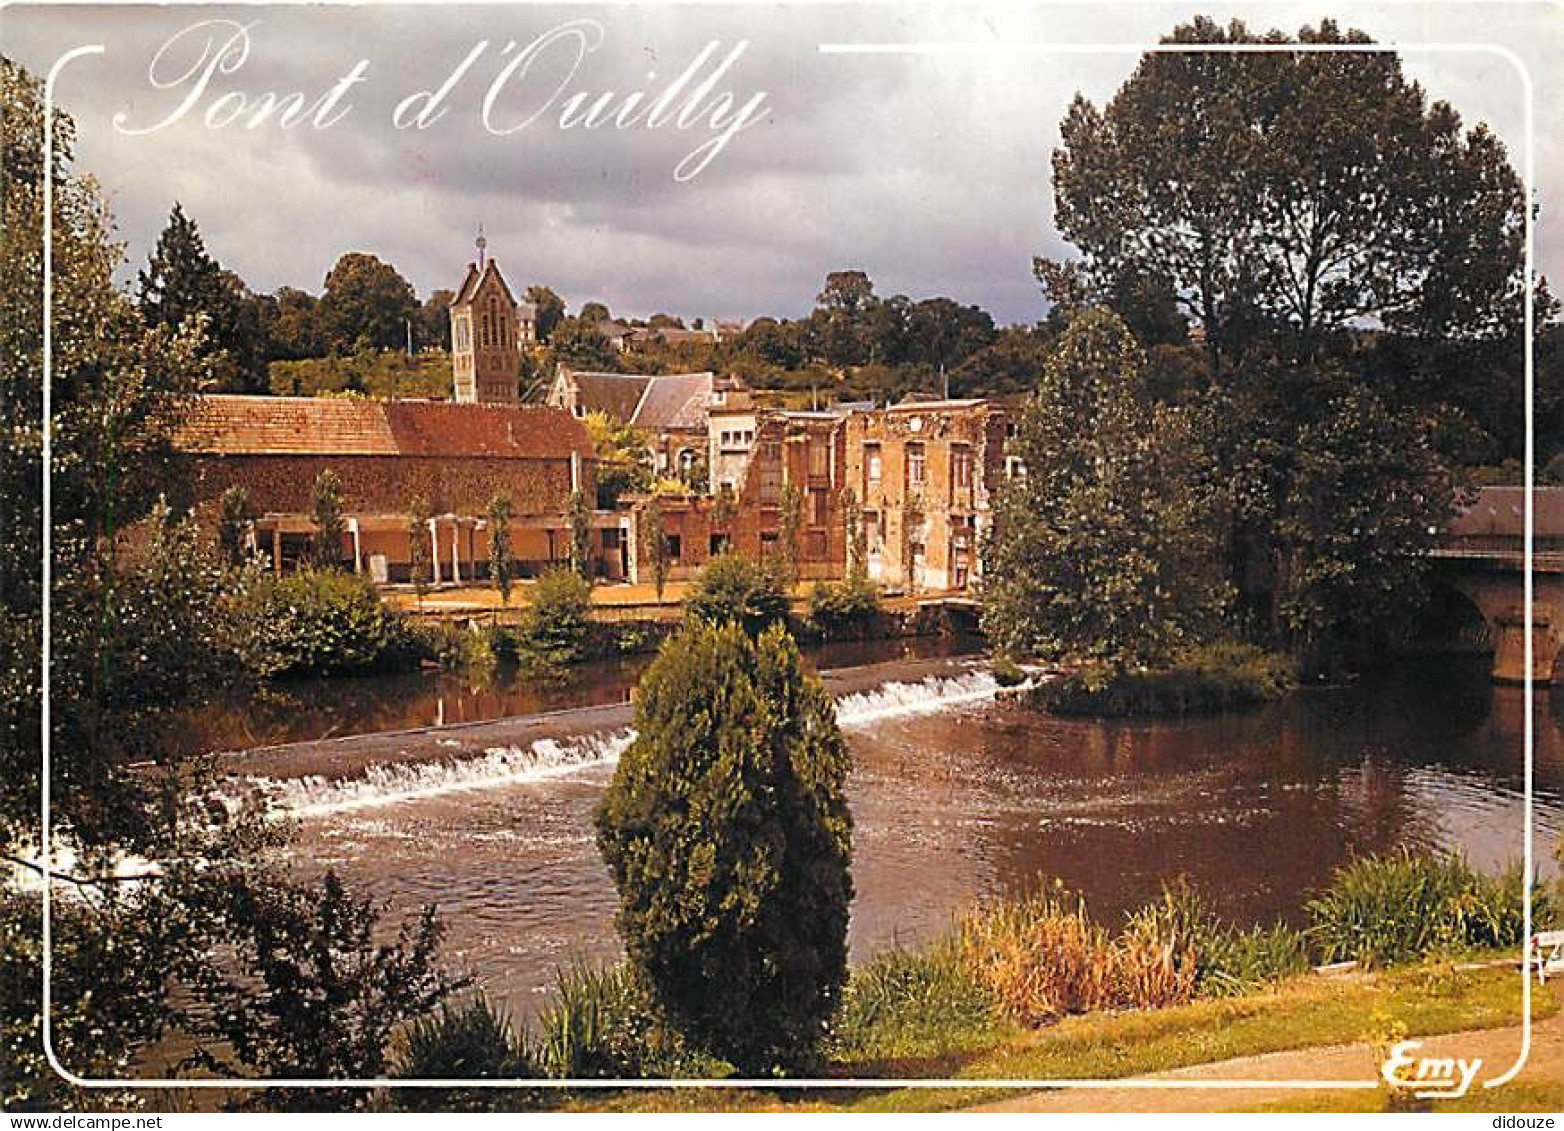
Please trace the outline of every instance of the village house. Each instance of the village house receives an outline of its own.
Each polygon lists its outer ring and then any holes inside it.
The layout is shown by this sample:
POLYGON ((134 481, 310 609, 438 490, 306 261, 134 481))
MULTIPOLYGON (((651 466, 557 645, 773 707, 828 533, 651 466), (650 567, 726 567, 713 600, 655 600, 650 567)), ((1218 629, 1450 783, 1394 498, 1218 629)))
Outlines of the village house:
POLYGON ((708 442, 708 416, 716 383, 712 372, 654 375, 584 372, 560 366, 545 398, 548 405, 566 410, 579 419, 598 412, 614 423, 631 426, 647 435, 654 471, 660 476, 690 480, 706 457, 708 442))
POLYGON ((708 462, 710 491, 715 494, 725 491, 736 493, 744 481, 751 451, 754 445, 760 410, 749 390, 736 377, 718 379, 714 384, 708 416, 708 462))
MULTIPOLYGON (((851 522, 860 523, 868 578, 894 591, 967 592, 981 575, 978 550, 997 483, 1014 471, 1003 451, 1010 419, 1003 405, 983 400, 914 400, 881 409, 858 403, 807 412, 764 408, 739 379, 705 372, 658 375, 583 372, 560 366, 541 405, 518 404, 521 351, 535 340, 535 309, 516 300, 481 239, 451 305, 453 402, 219 395, 197 398, 176 434, 176 446, 188 462, 196 512, 213 521, 225 490, 242 487, 254 517, 252 545, 279 574, 297 567, 317 534, 311 495, 318 475, 330 468, 342 482, 346 514, 341 559, 380 582, 404 582, 412 576, 414 500, 427 509, 434 582, 468 583, 488 578, 488 505, 497 494, 512 499, 511 544, 520 575, 536 574, 569 561, 571 499, 595 497, 594 445, 583 420, 595 413, 645 433, 657 476, 689 484, 684 492, 658 494, 672 580, 691 580, 713 556, 729 550, 758 562, 786 552, 798 580, 839 579, 847 574, 851 522)), ((645 527, 652 496, 623 498, 619 510, 590 512, 590 571, 604 580, 648 581, 653 541, 645 527)))

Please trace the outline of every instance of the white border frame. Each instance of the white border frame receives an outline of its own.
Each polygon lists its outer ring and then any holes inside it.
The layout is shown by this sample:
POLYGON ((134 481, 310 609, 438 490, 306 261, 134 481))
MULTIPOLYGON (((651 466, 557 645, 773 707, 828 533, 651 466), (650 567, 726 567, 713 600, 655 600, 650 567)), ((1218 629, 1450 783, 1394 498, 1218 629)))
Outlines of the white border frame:
MULTIPOLYGON (((1490 43, 1256 44, 1016 43, 821 43, 816 49, 824 56, 873 56, 1094 55, 1303 53, 1488 54, 1514 66, 1524 91, 1524 341, 1525 474, 1523 595, 1525 644, 1523 859, 1522 1045, 1515 1063, 1502 1074, 1484 1081, 1484 1088, 1497 1088, 1514 1080, 1529 1059, 1532 1039, 1531 978, 1524 957, 1532 932, 1534 850, 1534 705, 1532 669, 1534 426, 1535 149, 1534 84, 1526 63, 1510 49, 1490 43)), ((1030 1092, 1044 1089, 1363 1090, 1380 1088, 1382 1080, 1285 1080, 1129 1078, 1057 1079, 794 1078, 790 1079, 526 1079, 92 1078, 76 1075, 59 1060, 52 1040, 52 876, 46 876, 42 894, 42 1044, 48 1064, 66 1081, 79 1087, 158 1090, 288 1088, 666 1089, 670 1088, 798 1090, 1005 1089, 1030 1092)), ((51 795, 52 543, 52 372, 54 92, 61 71, 76 59, 106 53, 104 44, 80 45, 57 58, 46 78, 44 99, 42 471, 42 563, 41 846, 44 860, 52 859, 51 795)), ((358 6, 350 0, 326 0, 328 6, 358 6)))

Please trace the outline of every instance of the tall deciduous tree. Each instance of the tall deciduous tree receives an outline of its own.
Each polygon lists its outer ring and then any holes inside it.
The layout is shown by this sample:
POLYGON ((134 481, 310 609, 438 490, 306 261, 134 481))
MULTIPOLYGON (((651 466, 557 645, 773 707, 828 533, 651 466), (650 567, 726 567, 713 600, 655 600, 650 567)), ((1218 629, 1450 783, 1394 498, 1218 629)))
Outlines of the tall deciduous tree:
POLYGON ((1450 476, 1431 445, 1427 420, 1394 409, 1339 369, 1275 369, 1217 403, 1223 426, 1244 440, 1229 456, 1231 487, 1245 557, 1243 573, 1250 577, 1249 611, 1296 651, 1309 668, 1322 667, 1396 638, 1424 597, 1429 551, 1454 510, 1450 476))
POLYGON ((591 541, 591 506, 582 490, 578 489, 571 493, 568 511, 570 546, 570 568, 584 579, 590 580, 592 568, 591 541))
POLYGON ((307 292, 291 287, 282 287, 275 294, 277 310, 269 348, 275 359, 297 360, 320 357, 327 353, 326 336, 320 313, 320 300, 307 292))
POLYGON ((1216 514, 1190 421, 1183 411, 1153 406, 1142 385, 1143 353, 1120 319, 1099 308, 1081 313, 1064 333, 1018 423, 1009 451, 1023 460, 1026 472, 1001 484, 985 558, 983 622, 992 640, 1009 655, 1087 658, 1115 670, 1165 662, 1212 632, 1229 596, 1217 566, 1216 514))
POLYGON ((397 349, 405 346, 408 321, 418 318, 419 308, 413 288, 391 265, 368 253, 352 252, 341 256, 326 277, 320 305, 320 314, 329 347, 338 353, 348 353, 362 346, 381 349, 397 349))
POLYGON ((844 790, 851 761, 837 726, 833 704, 816 677, 806 675, 796 644, 780 626, 753 640, 738 624, 693 625, 668 644, 638 684, 634 741, 624 755, 596 813, 598 843, 619 894, 618 927, 630 961, 681 1030, 748 1074, 761 1075, 809 1063, 846 983, 852 821, 844 790))
POLYGON ((550 337, 550 349, 558 362, 574 369, 611 372, 617 369, 619 362, 618 351, 596 327, 596 323, 589 322, 583 317, 564 319, 554 327, 550 337))
POLYGON ((431 505, 424 496, 415 496, 410 502, 408 509, 408 527, 410 580, 421 604, 434 579, 434 547, 429 526, 432 515, 431 505))
POLYGON ((419 307, 419 317, 415 327, 414 350, 442 349, 447 351, 451 350, 450 329, 450 305, 455 296, 453 291, 446 289, 436 289, 419 307))
POLYGON ((542 284, 533 284, 525 291, 525 300, 535 306, 535 331, 539 342, 545 343, 549 341, 554 329, 565 316, 566 305, 561 297, 550 288, 542 284))
POLYGON ((654 493, 641 513, 640 524, 643 529, 652 570, 655 593, 658 601, 662 600, 670 568, 670 548, 665 528, 665 520, 659 497, 654 493))
MULTIPOLYGON (((1110 291, 1135 280, 1170 288, 1204 329, 1211 375, 1217 378, 1256 334, 1271 336, 1309 362, 1326 336, 1366 319, 1418 334, 1492 335, 1513 310, 1520 279, 1524 194, 1499 141, 1483 126, 1467 131, 1450 105, 1428 102, 1421 87, 1405 78, 1398 55, 1387 52, 1167 53, 1150 54, 1102 110, 1078 95, 1061 125, 1063 145, 1053 156, 1058 228, 1081 250, 1094 285, 1110 291)), ((1280 32, 1258 36, 1237 21, 1224 28, 1204 17, 1175 30, 1169 41, 1183 44, 1290 43, 1280 32)), ((1326 21, 1299 34, 1301 44, 1365 44, 1368 37, 1326 21)))

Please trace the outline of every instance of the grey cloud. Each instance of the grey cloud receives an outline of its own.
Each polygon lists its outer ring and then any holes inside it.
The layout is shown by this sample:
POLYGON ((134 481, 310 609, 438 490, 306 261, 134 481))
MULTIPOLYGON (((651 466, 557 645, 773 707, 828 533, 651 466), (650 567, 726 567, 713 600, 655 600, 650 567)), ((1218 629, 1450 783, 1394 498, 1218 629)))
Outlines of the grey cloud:
MULTIPOLYGON (((1061 114, 1077 89, 1101 102, 1133 68, 1134 56, 845 57, 818 54, 820 41, 1150 42, 1198 10, 1292 31, 1307 19, 1289 5, 940 5, 406 6, 255 8, 5 8, 0 15, 5 51, 41 73, 69 45, 103 41, 109 54, 73 65, 60 96, 80 124, 79 164, 104 181, 134 264, 144 260, 175 197, 198 219, 213 251, 260 290, 287 284, 315 290, 340 252, 368 249, 395 263, 423 293, 457 281, 480 220, 513 281, 548 281, 574 305, 596 297, 627 313, 744 316, 803 313, 830 268, 864 267, 883 293, 940 294, 985 306, 1003 321, 1034 321, 1043 311, 1029 268, 1031 255, 1069 253, 1051 226, 1048 160, 1061 114), (671 170, 706 135, 701 131, 565 132, 541 123, 508 139, 488 136, 478 127, 477 108, 502 46, 579 16, 601 21, 608 36, 577 77, 585 89, 623 91, 670 78, 709 40, 751 45, 723 86, 767 93, 772 111, 691 182, 677 184, 671 170), (145 69, 153 51, 173 31, 197 19, 258 19, 253 56, 235 81, 243 90, 321 90, 361 56, 371 63, 349 119, 328 131, 214 131, 192 122, 143 138, 119 137, 109 125, 116 110, 151 121, 168 98, 146 90, 145 69), (476 42, 488 38, 492 49, 453 96, 446 119, 425 132, 390 129, 391 106, 405 93, 437 85, 476 42)), ((1564 149, 1551 133, 1564 89, 1551 67, 1564 33, 1549 9, 1530 4, 1442 10, 1437 25, 1407 5, 1333 3, 1339 18, 1384 40, 1495 40, 1530 58, 1538 89, 1541 266, 1564 274, 1564 243, 1554 199, 1564 187, 1564 149)), ((1469 120, 1488 119, 1519 158, 1521 119, 1510 73, 1490 60, 1408 54, 1408 66, 1434 96, 1450 99, 1469 120)))

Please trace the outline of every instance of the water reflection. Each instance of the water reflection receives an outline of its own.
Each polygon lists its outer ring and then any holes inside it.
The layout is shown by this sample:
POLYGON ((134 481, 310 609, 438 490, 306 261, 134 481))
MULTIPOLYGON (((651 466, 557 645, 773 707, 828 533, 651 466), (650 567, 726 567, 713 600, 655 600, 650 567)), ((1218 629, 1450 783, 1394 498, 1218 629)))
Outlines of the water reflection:
MULTIPOLYGON (((1132 724, 1056 719, 998 705, 893 720, 848 734, 856 763, 849 790, 856 822, 852 947, 856 961, 896 941, 914 941, 945 929, 956 910, 983 896, 1018 894, 1040 875, 1057 876, 1084 892, 1099 915, 1112 918, 1156 895, 1164 879, 1184 874, 1227 916, 1246 922, 1292 916, 1349 854, 1409 845, 1460 848, 1485 868, 1519 858, 1522 805, 1521 691, 1489 686, 1483 668, 1401 669, 1351 688, 1307 690, 1260 711, 1212 718, 1132 724)), ((590 813, 612 769, 601 764, 555 780, 432 798, 305 822, 297 851, 307 866, 334 865, 405 910, 436 900, 448 916, 452 953, 516 1008, 529 1011, 551 985, 554 968, 575 956, 613 954, 613 893, 593 843, 590 813)), ((1546 861, 1564 823, 1559 696, 1538 696, 1536 770, 1539 856, 1546 861)))
MULTIPOLYGON (((552 677, 537 678, 507 666, 462 673, 430 671, 319 679, 273 684, 255 695, 237 696, 188 715, 174 730, 175 740, 184 744, 182 752, 233 751, 347 735, 446 726, 574 708, 626 702, 637 679, 654 655, 650 653, 577 665, 552 677)), ((805 660, 819 668, 844 667, 887 660, 961 655, 979 650, 981 642, 971 637, 912 637, 888 641, 844 641, 807 646, 805 660)))

